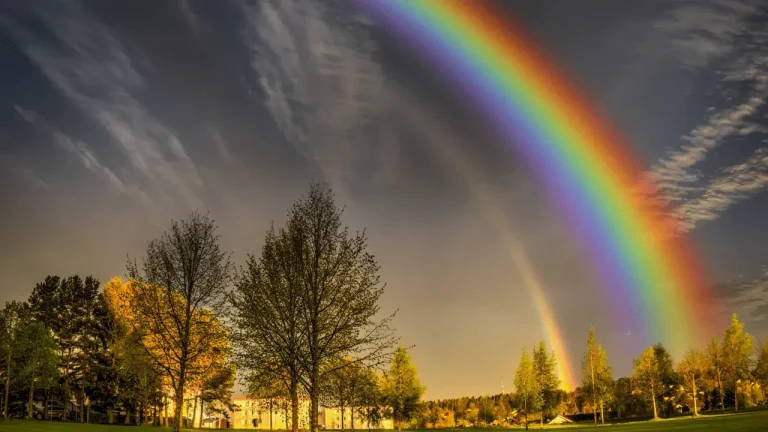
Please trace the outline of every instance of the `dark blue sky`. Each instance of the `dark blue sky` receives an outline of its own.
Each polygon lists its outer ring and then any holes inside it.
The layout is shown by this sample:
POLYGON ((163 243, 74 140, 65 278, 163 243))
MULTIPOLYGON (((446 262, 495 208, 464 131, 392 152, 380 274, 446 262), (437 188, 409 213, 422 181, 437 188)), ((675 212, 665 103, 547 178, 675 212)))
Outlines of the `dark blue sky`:
MULTIPOLYGON (((289 206, 315 179, 331 183, 352 229, 366 228, 388 285, 382 306, 385 312, 400 308, 396 325, 405 342, 416 346, 413 353, 430 397, 492 393, 511 380, 520 349, 544 337, 542 329, 501 238, 478 203, 476 192, 449 162, 452 154, 481 174, 480 185, 499 204, 543 279, 577 365, 588 326, 594 324, 617 374, 626 374, 642 346, 608 319, 592 275, 576 243, 506 143, 498 141, 472 107, 413 52, 350 2, 302 0, 246 1, 0 1, 0 190, 2 197, 0 301, 26 298, 33 285, 48 274, 93 274, 103 280, 124 273, 126 253, 136 255, 175 218, 183 217, 195 208, 207 210, 219 222, 224 244, 239 262, 260 249, 264 232, 272 222, 282 223, 289 206)), ((762 337, 768 330, 768 195, 764 192, 768 179, 768 57, 767 6, 757 1, 511 1, 499 2, 501 12, 516 20, 630 142, 661 186, 719 285, 717 291, 726 312, 739 312, 751 332, 762 337)))

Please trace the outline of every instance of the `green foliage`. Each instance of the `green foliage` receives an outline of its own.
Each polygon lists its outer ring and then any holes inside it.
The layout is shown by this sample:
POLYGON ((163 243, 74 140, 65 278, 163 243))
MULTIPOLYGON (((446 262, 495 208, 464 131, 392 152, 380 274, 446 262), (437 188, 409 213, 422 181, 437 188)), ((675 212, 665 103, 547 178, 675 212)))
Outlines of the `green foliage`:
POLYGON ((541 408, 541 423, 543 424, 545 415, 551 412, 559 404, 558 389, 560 382, 556 372, 557 365, 554 352, 548 354, 544 340, 540 342, 539 346, 533 350, 533 367, 537 382, 537 385, 540 392, 541 408))
POLYGON ((397 429, 402 429, 419 411, 421 407, 421 397, 425 390, 418 379, 417 372, 406 349, 400 346, 395 351, 391 362, 389 371, 386 373, 382 388, 384 399, 391 410, 391 416, 397 429))
POLYGON ((595 425, 597 421, 597 410, 600 409, 601 413, 601 421, 604 422, 603 407, 612 400, 613 380, 611 374, 611 369, 607 361, 607 355, 601 344, 597 343, 594 333, 594 329, 590 327, 588 334, 587 348, 582 361, 582 387, 588 392, 593 409, 595 425))
POLYGON ((734 399, 735 407, 738 410, 738 402, 739 380, 747 378, 751 370, 751 356, 753 352, 753 340, 752 336, 744 332, 744 324, 738 320, 737 315, 733 313, 729 327, 726 330, 720 347, 723 367, 722 366, 723 377, 724 381, 728 383, 736 396, 734 399))
POLYGON ((654 419, 658 417, 658 402, 669 390, 674 383, 674 375, 671 356, 661 343, 648 348, 637 358, 633 361, 634 373, 633 378, 635 379, 637 387, 641 390, 648 400, 652 402, 654 419))
POLYGON ((525 416, 525 420, 526 430, 528 427, 528 417, 529 413, 536 412, 542 406, 541 392, 534 365, 528 353, 524 350, 522 354, 520 362, 516 371, 514 381, 518 403, 525 416))
POLYGON ((689 350, 683 359, 678 365, 677 371, 682 378, 686 388, 690 394, 693 406, 692 409, 694 415, 698 415, 698 396, 699 390, 702 386, 704 377, 705 377, 709 368, 707 362, 707 358, 701 351, 695 350, 689 350))

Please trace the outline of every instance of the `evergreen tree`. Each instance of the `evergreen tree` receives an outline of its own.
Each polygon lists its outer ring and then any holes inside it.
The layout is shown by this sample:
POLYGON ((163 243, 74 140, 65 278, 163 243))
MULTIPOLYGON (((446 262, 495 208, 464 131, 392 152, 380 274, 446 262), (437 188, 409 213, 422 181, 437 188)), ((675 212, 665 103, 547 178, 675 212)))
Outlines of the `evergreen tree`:
POLYGON ((543 427, 545 412, 554 408, 558 404, 557 395, 557 390, 560 384, 559 380, 556 373, 556 361, 554 353, 548 354, 546 348, 545 341, 540 341, 539 346, 533 350, 533 366, 539 392, 540 392, 541 408, 540 423, 543 427))
POLYGON ((421 407, 421 397, 425 390, 418 379, 416 367, 412 363, 410 356, 405 348, 400 346, 395 350, 389 369, 384 378, 382 389, 384 399, 391 410, 391 416, 397 429, 401 430, 419 411, 421 407))
POLYGON ((528 429, 528 416, 529 412, 534 412, 541 407, 541 392, 539 388, 536 374, 533 363, 528 353, 524 350, 522 354, 520 362, 516 371, 514 381, 518 402, 525 416, 525 425, 527 431, 528 429))

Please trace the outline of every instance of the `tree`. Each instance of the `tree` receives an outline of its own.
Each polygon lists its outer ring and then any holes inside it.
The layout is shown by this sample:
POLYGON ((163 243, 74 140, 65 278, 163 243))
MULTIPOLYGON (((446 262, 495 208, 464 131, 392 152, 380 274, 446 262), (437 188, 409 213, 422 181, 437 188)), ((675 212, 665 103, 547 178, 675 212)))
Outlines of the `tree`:
POLYGON ((58 358, 55 353, 53 340, 50 334, 50 330, 41 323, 36 321, 28 321, 21 325, 19 336, 19 345, 17 354, 21 368, 18 372, 19 379, 29 389, 28 406, 28 418, 32 419, 34 415, 33 409, 34 405, 34 389, 48 389, 52 387, 58 377, 58 358))
POLYGON ((11 381, 14 377, 15 370, 13 370, 14 358, 18 353, 20 343, 23 342, 21 335, 21 331, 27 319, 27 308, 25 304, 15 301, 7 302, 5 308, 1 311, 0 317, 2 324, 2 350, 5 355, 5 368, 4 372, 5 378, 3 405, 3 414, 4 420, 8 420, 9 416, 9 402, 11 381))
POLYGON ((754 372, 755 378, 760 384, 763 389, 768 388, 768 336, 764 341, 758 344, 756 351, 756 364, 754 372))
POLYGON ((287 262, 280 270, 288 285, 296 285, 299 297, 298 306, 303 348, 297 351, 301 382, 311 399, 311 432, 317 432, 319 398, 324 375, 334 371, 329 365, 333 360, 355 354, 361 363, 380 363, 396 341, 388 327, 393 314, 381 320, 375 319, 379 312, 378 300, 382 294, 384 287, 378 275, 379 267, 373 255, 367 252, 367 240, 364 232, 353 235, 341 223, 342 210, 336 207, 332 192, 323 184, 312 184, 308 196, 297 201, 290 210, 286 228, 279 232, 280 244, 284 245, 287 262))
POLYGON ((417 372, 406 349, 399 345, 393 355, 389 370, 385 375, 382 388, 384 399, 391 410, 391 416, 397 429, 401 430, 406 423, 411 420, 420 408, 420 400, 425 390, 418 379, 417 372))
POLYGON ((366 423, 369 431, 374 427, 378 427, 383 419, 390 414, 385 406, 385 397, 382 391, 384 385, 383 380, 372 368, 366 368, 362 370, 356 399, 357 409, 360 416, 366 423))
POLYGON ((595 340, 594 330, 591 326, 588 333, 587 349, 582 360, 582 387, 590 393, 592 401, 594 421, 595 426, 597 423, 597 410, 600 409, 601 415, 601 421, 604 425, 604 418, 603 411, 604 405, 610 398, 610 394, 613 383, 610 366, 608 366, 606 353, 602 346, 595 340))
POLYGON ((672 376, 672 361, 670 355, 661 344, 657 344, 646 349, 639 358, 635 358, 633 362, 634 372, 633 377, 636 381, 637 386, 641 389, 652 402, 653 410, 653 419, 659 419, 658 415, 657 398, 661 396, 665 391, 665 387, 668 386, 672 376))
POLYGON ((706 354, 709 366, 709 372, 713 382, 716 383, 718 393, 722 412, 726 411, 725 410, 724 391, 722 383, 724 362, 722 350, 717 340, 713 338, 707 346, 706 354))
POLYGON ((697 404, 698 394, 698 390, 701 384, 701 381, 706 374, 708 369, 707 359, 701 351, 695 350, 689 350, 683 359, 678 365, 677 371, 683 379, 686 386, 690 389, 693 402, 693 416, 698 416, 698 409, 697 404))
POLYGON ((77 275, 64 278, 49 276, 35 286, 28 300, 32 317, 51 329, 61 369, 61 396, 64 401, 70 401, 73 386, 80 386, 76 397, 80 402, 80 421, 85 421, 83 409, 87 386, 93 381, 92 361, 95 353, 99 348, 98 339, 101 330, 96 318, 102 312, 98 293, 99 281, 89 275, 84 279, 77 275))
POLYGON ((523 351, 521 359, 515 374, 514 382, 516 390, 516 394, 520 405, 525 416, 525 425, 527 431, 528 429, 528 416, 529 412, 533 412, 541 406, 541 395, 533 363, 527 352, 523 351))
POLYGON ((204 381, 200 397, 201 403, 201 424, 197 425, 202 428, 202 420, 206 409, 211 413, 223 414, 225 412, 234 410, 234 406, 232 402, 232 387, 234 386, 235 372, 235 367, 232 363, 221 367, 216 368, 213 374, 204 381))
POLYGON ((346 408, 350 408, 351 415, 352 429, 354 429, 354 418, 356 399, 358 395, 362 372, 360 363, 356 360, 349 358, 344 358, 330 363, 329 366, 333 371, 325 376, 322 393, 325 404, 330 407, 339 407, 341 412, 341 429, 344 430, 345 425, 344 421, 345 417, 346 408))
POLYGON ((195 361, 209 353, 214 347, 213 343, 221 337, 221 326, 215 315, 223 311, 226 289, 231 280, 233 268, 228 254, 221 252, 215 222, 208 217, 195 212, 185 220, 172 222, 170 230, 165 232, 160 238, 150 242, 141 266, 129 260, 127 267, 129 277, 135 281, 133 298, 135 309, 145 329, 141 343, 154 362, 170 379, 175 395, 173 431, 178 432, 180 428, 185 386, 188 378, 202 372, 195 361))
POLYGON ((723 364, 723 371, 726 379, 732 387, 734 392, 734 408, 738 411, 738 393, 740 380, 745 379, 751 370, 750 359, 753 352, 753 337, 744 332, 744 324, 738 320, 737 314, 733 313, 729 327, 726 330, 723 338, 721 347, 723 364))
POLYGON ((298 432, 299 410, 298 388, 301 382, 301 371, 299 363, 299 352, 304 344, 305 337, 300 306, 302 299, 301 277, 293 268, 292 248, 284 234, 278 235, 272 227, 267 233, 260 258, 250 256, 242 276, 237 282, 230 298, 233 309, 235 351, 239 364, 247 374, 247 384, 257 383, 273 390, 275 382, 284 387, 291 401, 292 423, 292 432, 298 432))
POLYGON ((560 384, 559 380, 556 373, 556 362, 554 352, 547 354, 546 346, 544 341, 540 341, 538 348, 534 348, 533 355, 533 367, 542 404, 541 409, 540 423, 543 427, 545 410, 553 409, 557 402, 557 390, 560 384))

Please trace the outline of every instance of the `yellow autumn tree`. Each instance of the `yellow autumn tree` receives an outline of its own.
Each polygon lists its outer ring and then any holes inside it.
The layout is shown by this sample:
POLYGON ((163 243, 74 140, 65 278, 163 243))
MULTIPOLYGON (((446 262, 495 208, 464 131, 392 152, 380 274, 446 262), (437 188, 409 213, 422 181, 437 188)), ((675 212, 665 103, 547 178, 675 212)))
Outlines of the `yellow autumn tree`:
MULTIPOLYGON (((161 372, 162 384, 164 388, 172 387, 180 369, 176 347, 167 342, 174 339, 172 334, 176 328, 171 314, 147 316, 133 306, 135 297, 138 289, 147 290, 146 286, 139 287, 137 281, 125 281, 121 278, 117 277, 110 280, 104 287, 104 298, 115 317, 116 331, 124 335, 133 334, 157 370, 161 372)), ((197 399, 205 381, 226 365, 232 350, 229 332, 215 315, 206 309, 199 309, 192 317, 196 322, 206 324, 193 327, 207 330, 203 332, 193 332, 190 336, 190 345, 205 348, 196 350, 196 355, 190 358, 186 368, 188 387, 186 393, 194 397, 195 403, 192 414, 193 421, 196 417, 197 399)), ((178 296, 173 299, 176 308, 185 308, 184 300, 178 296)), ((165 291, 157 290, 157 296, 166 295, 165 291)))

